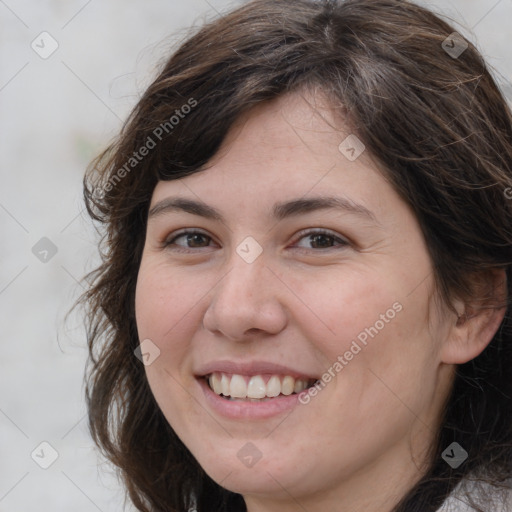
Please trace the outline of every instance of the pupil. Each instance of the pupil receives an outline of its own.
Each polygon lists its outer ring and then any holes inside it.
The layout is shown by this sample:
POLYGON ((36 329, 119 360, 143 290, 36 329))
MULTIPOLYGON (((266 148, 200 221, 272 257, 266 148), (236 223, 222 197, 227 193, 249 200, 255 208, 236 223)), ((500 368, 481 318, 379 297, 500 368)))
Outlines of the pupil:
POLYGON ((313 235, 313 243, 317 243, 319 239, 322 240, 322 239, 327 243, 322 244, 321 242, 317 245, 319 245, 322 247, 327 247, 330 245, 329 242, 329 237, 326 235, 313 235))
POLYGON ((187 239, 188 243, 194 244, 196 243, 198 238, 199 238, 199 245, 200 243, 201 238, 203 238, 203 235, 199 234, 190 234, 192 235, 188 235, 187 239))

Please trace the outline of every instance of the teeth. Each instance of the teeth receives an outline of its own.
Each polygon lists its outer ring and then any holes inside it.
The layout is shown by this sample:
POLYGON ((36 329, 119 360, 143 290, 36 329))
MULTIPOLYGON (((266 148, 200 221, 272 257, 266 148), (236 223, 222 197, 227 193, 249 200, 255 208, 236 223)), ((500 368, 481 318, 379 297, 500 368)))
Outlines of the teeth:
POLYGON ((210 385, 215 393, 219 395, 223 393, 223 387, 218 375, 216 374, 212 374, 209 381, 210 385))
POLYGON ((307 388, 307 383, 306 381, 297 379, 299 380, 295 380, 293 392, 295 393, 299 393, 305 389, 307 388))
POLYGON ((213 373, 207 378, 211 389, 218 395, 222 395, 231 399, 241 399, 251 401, 266 401, 267 399, 276 397, 281 394, 287 396, 293 393, 299 393, 310 386, 307 379, 296 379, 290 376, 281 377, 277 375, 272 375, 265 384, 265 377, 258 375, 248 377, 236 374, 230 375, 222 373, 213 373))
POLYGON ((291 395, 293 392, 295 383, 295 379, 294 378, 289 376, 285 376, 281 385, 281 393, 285 395, 291 395))
POLYGON ((229 396, 230 394, 230 379, 224 374, 222 374, 221 383, 222 394, 225 396, 229 396))
MULTIPOLYGON (((266 386, 264 381, 261 376, 252 376, 247 387, 247 396, 251 398, 258 399, 266 397, 266 386)), ((232 383, 234 378, 237 376, 233 376, 232 383)))
POLYGON ((266 396, 270 397, 274 397, 278 396, 281 392, 281 383, 279 377, 275 375, 273 375, 268 382, 266 388, 266 396))
MULTIPOLYGON (((243 398, 247 397, 247 386, 244 378, 240 375, 233 375, 231 379, 230 388, 230 396, 234 398, 243 398)), ((251 398, 256 398, 254 397, 248 397, 251 398)))

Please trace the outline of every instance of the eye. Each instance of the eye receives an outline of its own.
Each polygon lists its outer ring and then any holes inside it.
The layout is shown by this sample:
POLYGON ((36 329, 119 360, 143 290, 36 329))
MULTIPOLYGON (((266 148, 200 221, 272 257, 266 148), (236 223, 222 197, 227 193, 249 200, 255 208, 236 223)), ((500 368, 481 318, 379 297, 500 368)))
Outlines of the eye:
MULTIPOLYGON (((191 252, 189 250, 208 247, 213 238, 200 231, 189 230, 185 230, 168 237, 163 243, 164 247, 183 252, 191 252)), ((303 231, 298 234, 298 241, 306 240, 306 243, 314 245, 307 247, 301 247, 307 249, 329 249, 339 247, 349 246, 349 242, 329 231, 316 229, 318 230, 303 231)))
POLYGON ((299 233, 298 241, 305 239, 307 243, 312 244, 317 247, 305 247, 308 249, 327 249, 336 248, 334 244, 338 243, 338 246, 344 247, 349 245, 349 242, 343 239, 331 232, 324 230, 312 230, 308 232, 303 231, 299 233))
MULTIPOLYGON (((208 247, 208 243, 213 239, 211 237, 199 231, 187 230, 176 234, 174 234, 169 237, 163 242, 163 246, 166 247, 177 246, 185 249, 185 253, 187 249, 192 249, 206 247, 208 247), (184 239, 182 243, 177 243, 180 239, 184 239)), ((180 249, 176 249, 172 249, 180 251, 180 249)))

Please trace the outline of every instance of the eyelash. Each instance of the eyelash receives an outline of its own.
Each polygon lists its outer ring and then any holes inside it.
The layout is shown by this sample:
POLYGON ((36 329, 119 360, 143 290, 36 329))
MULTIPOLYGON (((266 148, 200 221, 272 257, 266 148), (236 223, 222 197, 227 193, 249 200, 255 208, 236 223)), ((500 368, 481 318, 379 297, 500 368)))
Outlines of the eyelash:
MULTIPOLYGON (((296 240, 296 242, 308 236, 319 235, 323 235, 331 238, 334 242, 338 242, 340 247, 345 247, 349 245, 348 241, 335 235, 334 233, 323 229, 314 229, 310 230, 305 230, 298 233, 296 240)), ((201 231, 195 230, 184 230, 167 238, 162 244, 164 248, 170 248, 178 238, 188 235, 200 235, 212 241, 212 237, 201 231)), ((195 252, 193 248, 186 248, 178 246, 170 250, 186 253, 195 252)), ((308 251, 315 251, 336 249, 336 246, 317 249, 310 248, 310 249, 299 248, 308 251)), ((195 248, 196 249, 203 249, 203 247, 195 248)))

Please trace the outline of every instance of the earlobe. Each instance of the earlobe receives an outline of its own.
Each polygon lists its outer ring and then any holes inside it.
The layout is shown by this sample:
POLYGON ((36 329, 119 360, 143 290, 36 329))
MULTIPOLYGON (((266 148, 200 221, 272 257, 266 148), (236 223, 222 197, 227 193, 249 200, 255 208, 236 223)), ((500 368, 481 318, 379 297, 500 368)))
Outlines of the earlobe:
POLYGON ((491 279, 487 283, 487 288, 492 288, 492 294, 487 293, 485 301, 476 299, 478 306, 463 303, 459 301, 455 306, 459 316, 453 315, 453 324, 442 348, 441 359, 445 364, 463 364, 475 358, 482 353, 491 341, 501 325, 506 312, 506 300, 507 296, 506 275, 505 271, 492 271, 491 279))

